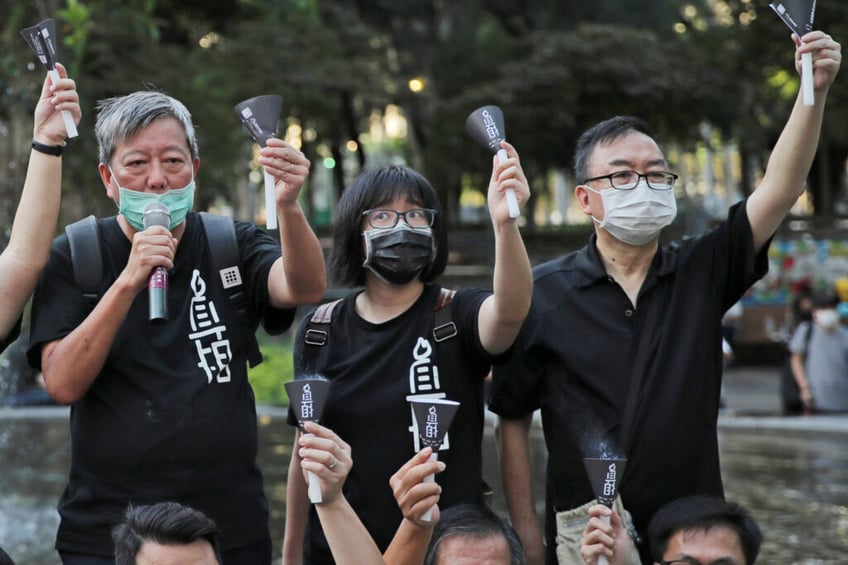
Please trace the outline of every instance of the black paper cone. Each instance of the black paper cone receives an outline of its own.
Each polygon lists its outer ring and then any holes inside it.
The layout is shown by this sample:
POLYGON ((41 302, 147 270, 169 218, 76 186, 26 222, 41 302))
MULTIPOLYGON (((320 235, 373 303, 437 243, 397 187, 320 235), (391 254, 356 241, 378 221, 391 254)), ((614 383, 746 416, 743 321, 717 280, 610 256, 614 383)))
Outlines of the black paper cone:
POLYGON ((27 43, 37 56, 46 69, 50 70, 54 68, 57 59, 56 55, 55 34, 55 23, 53 19, 47 19, 33 26, 21 30, 20 32, 27 43))
POLYGON ((813 30, 813 26, 816 6, 816 0, 782 0, 773 2, 769 5, 792 31, 800 37, 813 30))
POLYGON ((626 463, 626 459, 618 459, 584 458, 584 464, 594 492, 598 502, 611 508, 618 490, 619 482, 623 474, 626 463))
POLYGON ((325 406, 331 382, 322 378, 308 378, 291 381, 284 384, 289 397, 290 405, 299 425, 303 426, 304 422, 310 421, 319 423, 325 406))
POLYGON ((455 401, 440 399, 410 399, 418 428, 418 432, 422 446, 431 447, 434 451, 438 451, 449 429, 460 403, 455 401))
POLYGON ((489 105, 478 108, 471 113, 466 120, 466 130, 473 139, 483 146, 487 148, 493 153, 497 153, 500 148, 500 143, 506 138, 505 133, 503 111, 497 106, 489 105))
POLYGON ((248 130, 255 141, 264 147, 268 139, 275 136, 282 111, 282 97, 278 95, 262 95, 239 102, 234 108, 242 122, 248 130))

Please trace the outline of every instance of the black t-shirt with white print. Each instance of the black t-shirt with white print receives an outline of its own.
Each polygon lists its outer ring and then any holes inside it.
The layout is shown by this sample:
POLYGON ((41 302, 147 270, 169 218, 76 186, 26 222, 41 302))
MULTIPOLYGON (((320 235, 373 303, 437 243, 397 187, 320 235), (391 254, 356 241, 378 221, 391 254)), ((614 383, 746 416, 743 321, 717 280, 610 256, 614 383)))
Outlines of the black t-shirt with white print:
MULTIPOLYGON (((446 470, 435 477, 443 489, 439 504, 442 509, 462 502, 477 503, 482 502, 481 449, 484 404, 482 393, 484 379, 490 367, 490 359, 480 343, 477 322, 480 305, 491 292, 483 290, 458 290, 451 304, 451 318, 459 330, 453 344, 437 343, 433 340, 434 308, 440 289, 439 285, 427 285, 419 300, 403 314, 383 324, 370 324, 355 312, 355 294, 350 295, 335 307, 327 345, 308 352, 302 336, 312 314, 305 317, 295 337, 295 373, 297 378, 318 374, 331 380, 330 394, 320 422, 335 432, 352 447, 354 465, 344 485, 344 494, 381 550, 385 550, 403 518, 389 486, 389 478, 421 447, 416 433, 409 396, 430 396, 461 402, 447 437, 448 447, 439 451, 438 458, 446 463, 446 470), (461 359, 461 365, 450 368, 439 362, 440 355, 461 359), (456 353, 447 353, 454 346, 456 353)), ((305 535, 304 563, 334 563, 313 506, 305 535)), ((290 411, 289 424, 296 423, 290 411)))
MULTIPOLYGON (((212 518, 220 528, 222 548, 244 546, 268 537, 268 506, 263 491, 261 474, 256 464, 257 434, 254 396, 247 379, 246 350, 236 309, 217 281, 218 273, 212 271, 204 233, 198 214, 190 213, 168 282, 168 322, 157 326, 148 321, 148 292, 138 293, 112 344, 103 369, 81 400, 71 406, 71 465, 69 482, 59 502, 60 524, 56 545, 59 550, 107 556, 113 555, 110 527, 121 518, 129 502, 138 505, 171 499, 199 509, 212 518)), ((85 319, 91 306, 74 285, 67 238, 63 234, 54 241, 51 258, 39 281, 33 300, 30 363, 38 369, 43 344, 66 336, 85 319)), ((280 255, 280 243, 250 223, 236 222, 242 277, 247 288, 250 315, 263 322, 268 331, 276 334, 290 326, 294 311, 276 309, 268 305, 267 278, 272 264, 280 255)), ((104 265, 104 293, 125 267, 132 246, 113 217, 99 220, 104 265)))

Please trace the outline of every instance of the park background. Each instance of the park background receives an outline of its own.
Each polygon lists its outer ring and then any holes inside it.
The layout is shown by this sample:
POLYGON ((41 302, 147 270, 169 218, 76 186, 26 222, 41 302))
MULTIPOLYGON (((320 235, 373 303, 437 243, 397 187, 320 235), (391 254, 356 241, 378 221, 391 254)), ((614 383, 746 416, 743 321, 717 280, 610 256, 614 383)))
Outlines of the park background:
MULTIPOLYGON (((278 134, 301 149, 313 164, 300 201, 328 253, 334 206, 347 183, 364 167, 395 163, 411 165, 428 177, 439 192, 450 228, 451 259, 443 281, 447 286, 491 286, 492 240, 485 197, 492 157, 465 134, 465 117, 478 106, 495 103, 504 110, 507 139, 517 146, 533 195, 522 217, 522 233, 534 265, 583 245, 592 231, 591 220, 574 208, 572 161, 575 139, 590 125, 617 114, 637 115, 649 121, 680 179, 675 189, 679 208, 678 220, 664 232, 663 241, 704 233, 755 188, 799 89, 789 31, 764 0, 594 0, 590 3, 549 0, 122 0, 0 0, 0 247, 5 247, 26 169, 34 108, 46 73, 18 32, 48 17, 56 20, 58 58, 77 82, 83 112, 79 137, 70 141, 64 155, 61 227, 89 214, 113 215, 116 211, 97 174, 97 150, 93 130, 96 100, 152 87, 185 101, 196 125, 201 157, 196 207, 264 224, 262 172, 255 161, 256 149, 233 109, 235 103, 262 94, 281 94, 284 104, 278 134)), ((829 286, 848 276, 848 199, 845 188, 848 147, 848 74, 843 70, 830 89, 822 136, 806 189, 770 247, 770 274, 745 297, 737 363, 775 364, 783 353, 787 303, 800 285, 829 286)), ((291 332, 277 339, 260 334, 265 362, 250 373, 260 404, 286 405, 282 381, 291 378, 291 332)), ((824 0, 817 5, 815 24, 845 44, 848 39, 848 2, 824 0)), ((0 364, 0 398, 15 391, 22 366, 23 338, 6 352, 0 364)), ((47 474, 61 484, 65 460, 58 461, 47 474)), ((64 445, 64 428, 48 427, 60 437, 44 445, 64 445)), ((838 512, 841 538, 848 529, 843 512, 838 512)), ((32 484, 40 478, 4 469, 32 484)), ((6 425, 0 439, 16 437, 6 425)), ((49 521, 55 520, 51 493, 49 521)), ((346 290, 330 288, 328 298, 346 290)))
MULTIPOLYGON (((663 239, 702 233, 755 188, 795 98, 799 81, 794 69, 789 31, 764 0, 597 0, 590 2, 531 0, 333 0, 180 0, 42 0, 29 2, 1 1, 0 65, 0 240, 8 234, 26 168, 33 110, 45 72, 18 32, 48 17, 55 19, 59 59, 77 82, 83 113, 79 135, 65 151, 60 227, 91 213, 111 216, 115 211, 96 173, 95 101, 147 87, 164 91, 186 102, 196 123, 201 156, 196 207, 263 224, 262 174, 254 159, 257 150, 232 108, 237 102, 262 94, 281 94, 284 106, 277 134, 302 149, 313 165, 300 201, 329 252, 333 208, 346 184, 364 167, 395 163, 409 164, 427 176, 439 192, 452 233, 447 284, 489 285, 491 237, 485 198, 492 157, 463 131, 466 116, 477 107, 493 103, 504 110, 507 138, 517 147, 533 193, 524 213, 522 231, 534 265, 580 246, 592 230, 591 220, 573 206, 571 162, 576 136, 595 122, 619 113, 641 116, 651 124, 681 180, 676 187, 680 214, 663 239)), ((842 73, 831 88, 821 141, 806 189, 772 245, 770 275, 746 296, 740 356, 755 362, 773 361, 785 331, 785 306, 794 288, 807 281, 820 288, 848 275, 848 199, 844 188, 848 150, 848 73, 842 73)), ((289 343, 265 341, 269 362, 254 374, 261 400, 281 402, 278 380, 265 381, 265 375, 287 370, 286 355, 268 349, 289 343)), ((848 37, 848 3, 832 0, 818 3, 814 22, 838 39, 848 37)))

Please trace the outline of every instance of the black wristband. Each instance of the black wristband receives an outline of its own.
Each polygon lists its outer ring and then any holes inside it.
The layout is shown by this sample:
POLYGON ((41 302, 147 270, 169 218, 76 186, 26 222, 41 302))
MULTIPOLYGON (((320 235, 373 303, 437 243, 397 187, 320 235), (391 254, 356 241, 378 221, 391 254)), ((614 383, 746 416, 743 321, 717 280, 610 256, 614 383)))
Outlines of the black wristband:
POLYGON ((39 142, 33 139, 32 144, 32 148, 37 151, 46 154, 54 156, 62 156, 62 150, 65 144, 57 146, 46 145, 39 142))

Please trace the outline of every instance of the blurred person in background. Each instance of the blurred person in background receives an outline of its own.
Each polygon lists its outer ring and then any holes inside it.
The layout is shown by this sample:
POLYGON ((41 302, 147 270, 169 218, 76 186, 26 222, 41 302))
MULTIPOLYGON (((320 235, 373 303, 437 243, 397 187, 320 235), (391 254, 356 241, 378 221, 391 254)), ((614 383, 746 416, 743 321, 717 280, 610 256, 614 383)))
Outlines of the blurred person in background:
POLYGON ((804 413, 823 412, 848 412, 848 329, 842 324, 837 309, 839 298, 831 289, 816 295, 812 304, 812 320, 803 322, 796 328, 789 343, 792 371, 799 389, 804 413))

